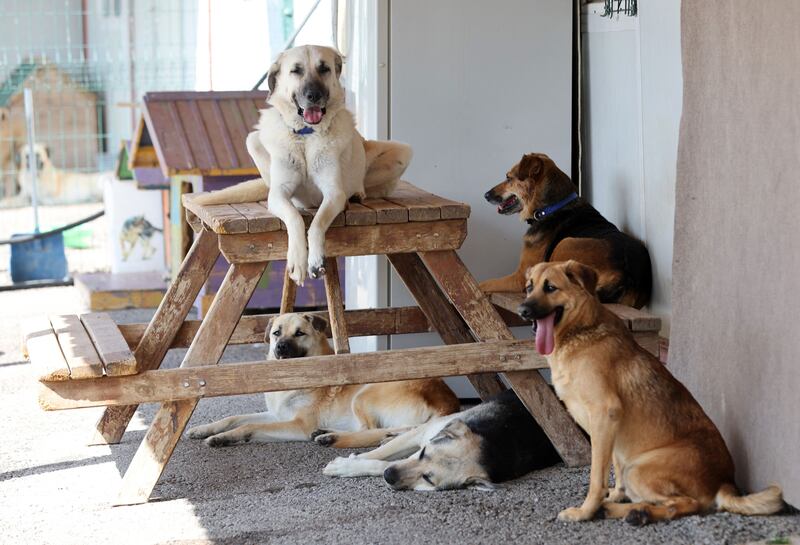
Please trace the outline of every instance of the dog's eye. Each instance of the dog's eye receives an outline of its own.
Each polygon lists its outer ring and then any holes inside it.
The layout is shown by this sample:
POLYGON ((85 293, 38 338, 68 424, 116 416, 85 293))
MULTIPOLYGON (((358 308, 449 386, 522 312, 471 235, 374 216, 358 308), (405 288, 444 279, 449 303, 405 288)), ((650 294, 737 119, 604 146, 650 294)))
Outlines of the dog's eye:
POLYGON ((528 284, 525 289, 526 293, 530 294, 531 293, 533 292, 534 288, 533 284, 528 284))
POLYGON ((552 293, 558 289, 557 287, 551 284, 547 281, 546 281, 543 287, 543 291, 546 293, 552 293))
POLYGON ((280 335, 280 329, 276 330, 271 334, 275 337, 279 337, 280 335))
POLYGON ((306 335, 306 333, 301 330, 297 330, 294 335, 296 337, 301 337, 306 335))
POLYGON ((318 73, 321 74, 326 74, 330 72, 331 71, 329 67, 326 65, 320 65, 318 69, 318 73))
POLYGON ((433 482, 431 478, 433 476, 429 473, 426 473, 422 475, 422 477, 426 482, 432 486, 436 486, 433 482))
POLYGON ((302 67, 298 66, 295 66, 290 72, 290 73, 298 75, 302 75, 303 74, 303 70, 302 67))

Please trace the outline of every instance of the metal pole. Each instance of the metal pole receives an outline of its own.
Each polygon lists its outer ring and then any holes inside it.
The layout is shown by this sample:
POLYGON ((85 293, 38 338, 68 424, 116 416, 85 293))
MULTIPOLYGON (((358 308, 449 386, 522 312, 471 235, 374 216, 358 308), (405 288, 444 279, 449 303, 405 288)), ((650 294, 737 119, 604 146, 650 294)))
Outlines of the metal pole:
MULTIPOLYGON (((317 0, 295 31, 285 43, 281 49, 280 53, 291 47, 294 41, 321 2, 321 0, 317 0)), ((267 71, 262 76, 255 85, 252 90, 255 92, 266 79, 269 72, 267 71)), ((274 56, 277 58, 278 54, 274 56)))
POLYGON ((31 199, 34 216, 34 232, 39 233, 40 229, 39 225, 38 208, 38 191, 37 187, 38 177, 38 163, 34 146, 35 142, 35 134, 34 111, 33 98, 31 89, 26 87, 24 90, 24 106, 27 129, 28 153, 26 154, 28 163, 28 170, 30 174, 31 192, 31 199))

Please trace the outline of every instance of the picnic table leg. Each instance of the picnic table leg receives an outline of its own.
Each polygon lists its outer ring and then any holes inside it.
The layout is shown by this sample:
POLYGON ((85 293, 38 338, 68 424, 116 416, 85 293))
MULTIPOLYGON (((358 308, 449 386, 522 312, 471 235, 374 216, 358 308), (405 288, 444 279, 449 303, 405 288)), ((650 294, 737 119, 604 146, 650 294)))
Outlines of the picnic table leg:
MULTIPOLYGON (((420 257, 477 338, 481 340, 513 340, 513 335, 489 300, 479 288, 477 283, 454 250, 419 252, 420 257)), ((587 465, 590 461, 591 451, 589 442, 546 382, 537 371, 506 372, 506 377, 514 390, 543 429, 567 465, 572 466, 587 465)))
MULTIPOLYGON (((217 234, 208 230, 200 231, 175 278, 172 282, 134 352, 138 372, 158 368, 199 293, 220 253, 217 234)), ((96 433, 89 444, 114 444, 120 441, 138 405, 107 407, 96 425, 96 433)))
POLYGON ((293 312, 296 299, 297 284, 289 277, 288 267, 284 271, 282 294, 280 306, 280 314, 289 313, 293 312))
MULTIPOLYGON (((217 365, 240 318, 266 267, 266 261, 260 263, 232 264, 183 361, 181 367, 217 365)), ((168 462, 177 443, 199 399, 163 402, 123 478, 120 492, 115 505, 124 505, 145 503, 168 462)))
MULTIPOLYGON (((424 314, 437 331, 446 344, 458 344, 476 341, 469 328, 453 306, 443 294, 418 255, 414 254, 392 254, 387 256, 389 260, 424 314)), ((486 399, 506 389, 502 382, 496 373, 481 373, 467 377, 482 399, 486 399)))
POLYGON ((335 257, 327 257, 325 261, 326 274, 323 276, 326 295, 331 329, 334 346, 335 354, 350 353, 350 348, 344 313, 344 308, 340 280, 338 272, 338 264, 335 257))

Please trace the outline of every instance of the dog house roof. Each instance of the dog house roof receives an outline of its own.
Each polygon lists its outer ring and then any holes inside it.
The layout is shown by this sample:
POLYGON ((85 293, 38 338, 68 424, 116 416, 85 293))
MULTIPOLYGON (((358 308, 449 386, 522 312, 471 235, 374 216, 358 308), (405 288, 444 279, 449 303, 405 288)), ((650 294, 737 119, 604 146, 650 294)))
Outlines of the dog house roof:
POLYGON ((244 176, 251 175, 258 176, 258 171, 248 153, 245 144, 246 137, 258 121, 260 109, 266 108, 267 91, 235 91, 231 92, 156 92, 144 94, 143 111, 134 140, 130 163, 131 168, 159 166, 164 175, 244 176))

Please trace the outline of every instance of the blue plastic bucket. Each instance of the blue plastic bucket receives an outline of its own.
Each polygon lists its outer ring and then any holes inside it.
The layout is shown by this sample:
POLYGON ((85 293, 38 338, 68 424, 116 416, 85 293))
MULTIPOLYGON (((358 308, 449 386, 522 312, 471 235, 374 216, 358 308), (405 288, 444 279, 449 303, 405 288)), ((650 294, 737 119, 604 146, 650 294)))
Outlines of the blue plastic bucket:
MULTIPOLYGON (((16 283, 39 280, 64 280, 68 275, 67 263, 64 248, 63 233, 59 233, 39 239, 11 244, 10 269, 12 281, 16 283)), ((29 236, 25 234, 14 234, 11 239, 29 236)))

